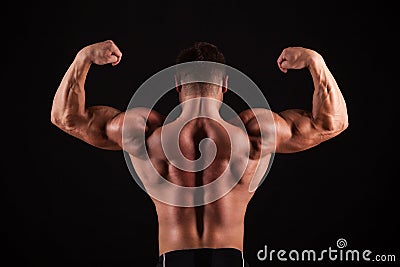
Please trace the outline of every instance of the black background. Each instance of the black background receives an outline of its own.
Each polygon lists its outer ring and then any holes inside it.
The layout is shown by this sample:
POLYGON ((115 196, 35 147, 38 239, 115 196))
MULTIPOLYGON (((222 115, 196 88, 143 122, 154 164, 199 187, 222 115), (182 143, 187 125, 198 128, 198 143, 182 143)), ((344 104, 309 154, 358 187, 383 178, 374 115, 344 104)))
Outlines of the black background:
MULTIPOLYGON (((276 60, 283 48, 290 46, 304 46, 319 52, 334 75, 347 102, 350 127, 340 135, 312 149, 294 154, 277 154, 269 175, 249 204, 245 228, 245 256, 251 266, 267 266, 271 264, 257 260, 256 253, 266 245, 272 250, 310 249, 319 250, 336 247, 336 239, 345 238, 349 249, 370 250, 375 254, 394 254, 399 262, 398 178, 396 149, 398 138, 395 126, 398 118, 397 103, 398 84, 391 83, 396 69, 391 69, 396 53, 394 8, 373 3, 362 5, 321 1, 310 5, 299 1, 278 3, 242 1, 194 1, 96 2, 54 2, 45 4, 37 2, 26 5, 16 2, 7 5, 4 35, 8 44, 5 61, 7 85, 4 91, 4 147, 10 147, 2 180, 2 204, 5 204, 2 229, 6 249, 1 260, 11 259, 5 266, 22 263, 26 266, 155 266, 158 254, 156 214, 152 202, 131 177, 121 151, 106 151, 92 147, 66 134, 51 124, 50 113, 53 97, 64 74, 79 49, 94 42, 112 39, 124 54, 119 66, 92 66, 86 84, 88 105, 108 105, 124 110, 137 87, 153 74, 173 64, 179 50, 197 40, 215 43, 223 52, 229 65, 245 73, 261 88, 274 112, 290 108, 311 108, 312 88, 311 76, 305 69, 282 74, 276 66, 276 60)), ((177 103, 176 95, 171 95, 165 106, 160 106, 162 113, 177 103)), ((275 266, 306 266, 312 263, 280 262, 274 260, 275 266)), ((350 265, 343 262, 324 260, 331 266, 350 265)), ((227 104, 231 98, 227 92, 227 104)))

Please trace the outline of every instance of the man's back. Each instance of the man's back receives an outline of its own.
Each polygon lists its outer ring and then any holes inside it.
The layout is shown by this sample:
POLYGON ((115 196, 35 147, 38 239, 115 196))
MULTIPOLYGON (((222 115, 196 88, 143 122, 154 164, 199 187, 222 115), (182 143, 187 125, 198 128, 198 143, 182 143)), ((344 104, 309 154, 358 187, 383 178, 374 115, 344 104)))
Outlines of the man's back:
MULTIPOLYGON (((284 74, 290 69, 308 69, 312 77, 314 88, 311 111, 299 109, 287 109, 278 113, 261 108, 243 111, 230 123, 223 121, 219 115, 220 102, 227 90, 228 76, 217 72, 212 72, 217 83, 206 87, 202 84, 188 85, 176 77, 176 88, 182 107, 182 112, 178 119, 165 125, 166 117, 153 110, 139 107, 124 112, 109 106, 86 106, 84 84, 91 65, 119 64, 123 53, 109 40, 87 46, 80 50, 65 74, 54 97, 50 120, 63 131, 96 147, 109 150, 123 150, 131 155, 132 162, 147 192, 154 201, 159 218, 159 266, 244 266, 243 249, 244 218, 247 205, 269 165, 271 153, 294 153, 311 148, 338 135, 348 127, 348 120, 346 104, 337 83, 321 55, 315 51, 301 47, 289 47, 284 49, 277 60, 278 67, 284 74), (199 98, 211 99, 205 106, 199 98), (207 263, 202 264, 205 256, 207 263)), ((224 63, 224 57, 214 45, 201 42, 182 51, 178 57, 180 62, 203 60, 224 63)))
MULTIPOLYGON (((198 187, 213 183, 216 179, 227 180, 221 188, 223 197, 210 203, 194 207, 181 207, 162 202, 153 197, 158 216, 159 226, 160 255, 168 251, 192 248, 224 248, 228 247, 242 250, 244 229, 244 218, 247 205, 254 193, 248 190, 259 162, 259 157, 251 146, 248 136, 242 129, 219 118, 194 118, 186 123, 179 119, 157 129, 146 139, 148 158, 140 159, 136 157, 130 157, 135 169, 145 186, 152 186, 151 182, 156 182, 154 178, 156 170, 160 176, 177 185, 187 187, 198 187), (196 161, 195 166, 199 171, 194 172, 182 170, 181 165, 187 160, 183 160, 179 157, 184 157, 191 162, 196 161), (172 146, 178 141, 179 135, 179 148, 182 154, 174 153, 170 157, 163 151, 174 150, 172 146), (215 145, 216 154, 208 153, 214 149, 215 145), (163 143, 162 138, 170 142, 163 143)), ((264 158, 258 169, 260 174, 264 174, 268 165, 268 159, 264 158)), ((207 198, 205 189, 202 194, 186 196, 188 197, 207 198)), ((253 178, 255 182, 261 180, 262 176, 253 178)), ((187 197, 178 194, 178 198, 187 197)))

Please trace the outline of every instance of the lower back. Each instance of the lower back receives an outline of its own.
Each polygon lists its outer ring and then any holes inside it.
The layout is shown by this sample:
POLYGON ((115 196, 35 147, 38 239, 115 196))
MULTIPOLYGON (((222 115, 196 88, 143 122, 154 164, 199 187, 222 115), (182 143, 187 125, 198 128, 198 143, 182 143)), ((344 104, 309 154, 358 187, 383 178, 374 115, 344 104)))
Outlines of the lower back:
POLYGON ((248 196, 243 198, 243 194, 238 192, 243 189, 247 189, 244 185, 238 184, 229 194, 214 202, 203 206, 195 207, 176 207, 154 200, 157 210, 159 225, 159 251, 160 255, 166 252, 176 250, 194 248, 236 248, 242 251, 244 228, 244 219, 247 205, 251 197, 249 193, 244 194, 248 196))

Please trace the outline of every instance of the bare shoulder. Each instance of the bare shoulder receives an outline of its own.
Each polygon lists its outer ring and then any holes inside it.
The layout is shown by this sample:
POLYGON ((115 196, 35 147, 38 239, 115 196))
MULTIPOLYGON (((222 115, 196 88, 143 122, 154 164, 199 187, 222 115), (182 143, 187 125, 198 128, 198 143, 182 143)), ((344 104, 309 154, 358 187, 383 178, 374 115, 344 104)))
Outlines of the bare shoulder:
POLYGON ((165 119, 165 116, 157 111, 153 109, 145 108, 147 107, 137 107, 129 109, 125 112, 125 121, 129 121, 133 119, 139 119, 145 121, 148 127, 155 128, 162 126, 163 123, 165 119))
POLYGON ((259 124, 266 124, 264 123, 270 124, 274 124, 274 121, 275 113, 268 109, 264 108, 251 108, 244 110, 237 115, 236 117, 232 118, 229 122, 234 125, 237 126, 240 124, 244 125, 246 128, 251 127, 256 127, 254 126, 260 127, 259 124))
POLYGON ((228 123, 240 128, 243 128, 243 125, 247 125, 246 124, 253 116, 254 118, 254 112, 251 110, 253 109, 247 109, 240 112, 240 113, 228 120, 227 121, 228 123))

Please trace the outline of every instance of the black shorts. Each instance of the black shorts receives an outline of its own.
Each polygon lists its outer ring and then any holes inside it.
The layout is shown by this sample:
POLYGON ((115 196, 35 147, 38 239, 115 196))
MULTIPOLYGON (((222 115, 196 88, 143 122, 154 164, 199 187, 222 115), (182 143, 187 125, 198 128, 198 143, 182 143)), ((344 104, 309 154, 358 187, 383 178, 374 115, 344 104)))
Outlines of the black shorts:
POLYGON ((159 261, 156 267, 229 267, 249 267, 248 263, 244 260, 242 251, 234 248, 201 248, 197 249, 193 249, 177 250, 168 252, 163 254, 159 257, 159 261))

